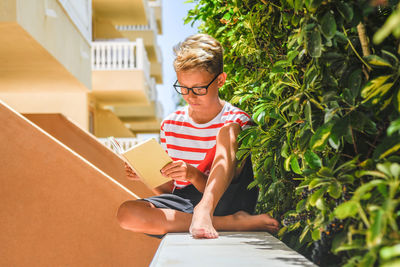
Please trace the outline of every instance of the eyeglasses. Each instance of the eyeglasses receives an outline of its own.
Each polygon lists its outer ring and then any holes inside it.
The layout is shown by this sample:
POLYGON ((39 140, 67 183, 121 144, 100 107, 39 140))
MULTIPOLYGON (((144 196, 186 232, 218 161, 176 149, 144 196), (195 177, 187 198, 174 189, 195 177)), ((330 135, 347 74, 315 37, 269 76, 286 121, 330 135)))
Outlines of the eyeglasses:
POLYGON ((188 95, 191 90, 195 95, 206 95, 208 91, 208 87, 212 84, 221 73, 220 73, 216 76, 215 76, 209 84, 205 86, 201 86, 193 87, 192 88, 179 85, 178 79, 173 86, 177 92, 178 93, 182 95, 188 95))

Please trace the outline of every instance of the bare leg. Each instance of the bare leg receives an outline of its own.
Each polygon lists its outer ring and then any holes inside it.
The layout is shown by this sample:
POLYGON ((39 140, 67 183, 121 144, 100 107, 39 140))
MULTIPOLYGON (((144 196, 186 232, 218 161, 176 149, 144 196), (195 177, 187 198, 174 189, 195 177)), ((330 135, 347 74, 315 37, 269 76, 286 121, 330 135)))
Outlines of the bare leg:
MULTIPOLYGON (((188 232, 192 219, 192 214, 182 212, 170 209, 163 209, 155 208, 151 203, 144 201, 127 201, 121 205, 118 211, 117 217, 122 228, 136 232, 140 232, 158 235, 170 232, 188 232)), ((250 215, 245 212, 241 211, 232 215, 222 216, 216 216, 212 218, 212 224, 217 230, 234 231, 267 231, 274 233, 278 230, 279 226, 278 222, 274 219, 265 214, 257 215, 250 215)), ((195 238, 211 238, 207 236, 196 235, 195 238)), ((215 239, 218 235, 214 237, 215 239)))

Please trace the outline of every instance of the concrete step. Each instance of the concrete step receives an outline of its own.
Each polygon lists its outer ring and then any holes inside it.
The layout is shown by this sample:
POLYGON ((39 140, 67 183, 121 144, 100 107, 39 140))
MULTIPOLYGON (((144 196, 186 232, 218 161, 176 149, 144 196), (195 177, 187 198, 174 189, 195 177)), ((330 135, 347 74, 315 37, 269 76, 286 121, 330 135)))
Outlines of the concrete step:
POLYGON ((137 196, 106 173, 89 161, 24 117, 0 101, 0 213, 0 266, 149 266, 160 241, 142 234, 129 232, 119 228, 116 215, 119 205, 125 201, 137 198, 137 196))
POLYGON ((167 234, 162 241, 155 256, 150 266, 153 267, 164 266, 172 266, 176 267, 183 266, 205 266, 209 267, 216 266, 227 266, 231 267, 238 266, 266 266, 270 267, 309 266, 316 266, 303 256, 288 247, 281 241, 266 232, 220 232, 219 238, 215 239, 194 239, 187 233, 181 233, 167 234))

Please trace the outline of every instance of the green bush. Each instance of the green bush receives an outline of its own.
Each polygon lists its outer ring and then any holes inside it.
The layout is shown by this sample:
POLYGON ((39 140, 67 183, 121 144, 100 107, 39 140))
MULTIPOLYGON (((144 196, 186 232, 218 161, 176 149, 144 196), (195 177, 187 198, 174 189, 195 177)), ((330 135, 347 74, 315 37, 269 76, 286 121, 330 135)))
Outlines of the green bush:
POLYGON ((377 1, 374 7, 370 1, 310 0, 199 0, 196 7, 190 10, 185 22, 202 21, 201 31, 212 35, 221 42, 225 50, 225 70, 228 74, 228 81, 220 91, 221 97, 238 106, 252 115, 255 125, 242 132, 239 137, 241 145, 237 154, 238 160, 251 153, 254 165, 255 179, 251 186, 258 186, 260 190, 258 212, 268 212, 281 221, 283 225, 278 235, 282 240, 320 265, 372 266, 377 265, 394 266, 400 263, 399 203, 400 199, 400 127, 399 54, 400 50, 399 35, 400 8, 396 9, 397 1, 377 1))

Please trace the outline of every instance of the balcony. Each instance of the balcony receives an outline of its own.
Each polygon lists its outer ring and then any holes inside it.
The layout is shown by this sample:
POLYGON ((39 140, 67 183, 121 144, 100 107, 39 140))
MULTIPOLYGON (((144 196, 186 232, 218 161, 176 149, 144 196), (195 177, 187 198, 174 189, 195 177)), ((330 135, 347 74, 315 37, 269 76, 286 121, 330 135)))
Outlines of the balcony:
POLYGON ((0 4, 0 34, 3 38, 0 44, 0 72, 5 74, 0 80, 0 88, 12 91, 25 91, 28 87, 31 91, 38 90, 64 91, 77 90, 84 91, 91 87, 90 64, 91 17, 90 0, 80 0, 79 4, 71 0, 58 1, 54 0, 8 0, 0 4))
POLYGON ((30 113, 62 113, 75 121, 84 129, 88 129, 87 93, 91 87, 90 43, 91 39, 91 0, 85 0, 7 0, 0 2, 0 34, 2 38, 0 44, 0 98, 19 112, 30 113))
POLYGON ((93 90, 92 94, 99 102, 109 104, 149 104, 154 98, 155 87, 154 82, 150 77, 150 64, 147 58, 147 54, 142 39, 137 38, 135 42, 123 41, 93 42, 92 47, 92 76, 93 90))
POLYGON ((162 83, 162 73, 161 66, 162 58, 161 51, 157 43, 157 30, 158 28, 156 20, 153 9, 150 9, 148 23, 143 25, 117 25, 115 28, 123 37, 133 41, 139 38, 143 38, 144 44, 151 64, 150 75, 156 78, 156 83, 162 83))
POLYGON ((152 8, 154 12, 156 20, 158 32, 158 34, 162 34, 162 15, 161 4, 161 0, 149 0, 149 4, 150 8, 152 8))
POLYGON ((146 24, 148 16, 149 8, 147 0, 121 0, 117 1, 101 0, 92 0, 93 4, 93 10, 95 17, 109 21, 112 25, 125 25, 142 24, 146 24))

